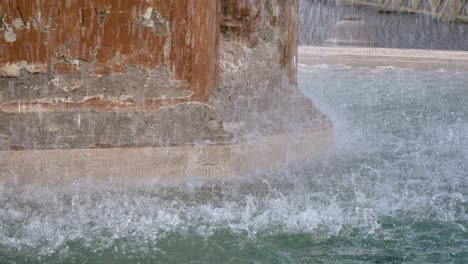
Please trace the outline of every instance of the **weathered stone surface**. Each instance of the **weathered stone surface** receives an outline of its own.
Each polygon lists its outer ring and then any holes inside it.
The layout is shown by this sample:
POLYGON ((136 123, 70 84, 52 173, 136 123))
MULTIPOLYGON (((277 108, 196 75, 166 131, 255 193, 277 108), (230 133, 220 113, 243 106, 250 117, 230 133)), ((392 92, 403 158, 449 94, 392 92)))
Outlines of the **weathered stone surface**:
POLYGON ((279 63, 287 68, 290 80, 294 83, 296 80, 297 58, 298 10, 298 4, 297 0, 227 0, 222 2, 222 14, 221 31, 225 40, 235 41, 236 40, 243 40, 250 48, 254 48, 260 43, 268 43, 276 47, 275 54, 279 63))
POLYGON ((0 112, 0 149, 32 149, 158 146, 167 145, 184 145, 196 142, 223 142, 230 137, 222 129, 220 117, 213 108, 205 103, 211 93, 218 85, 218 57, 220 13, 220 0, 189 1, 185 0, 155 0, 57 1, 1 0, 0 5, 1 30, 9 34, 15 34, 15 38, 0 38, 0 112))
POLYGON ((126 74, 116 73, 112 73, 105 75, 82 76, 81 74, 52 75, 44 74, 35 74, 23 73, 23 76, 16 78, 0 78, 0 86, 9 89, 0 89, 0 104, 5 104, 11 102, 32 102, 37 101, 47 103, 54 103, 59 101, 66 102, 79 102, 89 98, 98 97, 104 100, 122 101, 130 99, 137 101, 143 101, 147 99, 170 98, 188 98, 194 93, 189 88, 189 83, 185 81, 171 80, 171 74, 167 68, 157 68, 150 72, 133 67, 129 67, 126 74))
POLYGON ((21 69, 27 69, 26 65, 39 65, 50 74, 76 74, 82 79, 93 79, 96 74, 101 75, 127 73, 130 66, 150 72, 159 67, 170 73, 169 79, 188 82, 188 87, 183 87, 192 91, 194 100, 206 99, 209 92, 217 85, 217 52, 219 25, 219 1, 211 0, 190 1, 186 0, 166 0, 162 1, 150 0, 122 0, 92 1, 88 0, 72 1, 56 1, 2 0, 0 7, 2 25, 0 29, 6 34, 15 34, 15 38, 0 38, 0 77, 18 77, 21 69), (13 67, 20 62, 27 63, 21 67, 13 67))
POLYGON ((213 95, 210 101, 218 110, 224 122, 224 128, 234 135, 234 139, 242 140, 265 135, 283 133, 322 125, 330 121, 314 107, 311 101, 304 96, 298 89, 296 85, 291 84, 285 68, 276 63, 278 55, 277 47, 270 43, 260 42, 256 48, 249 48, 248 45, 235 42, 221 42, 221 60, 222 70, 220 87, 213 95))
POLYGON ((190 145, 195 143, 204 144, 212 144, 226 142, 230 139, 230 135, 223 130, 220 118, 213 108, 201 103, 183 103, 175 106, 163 107, 156 111, 111 111, 107 112, 87 110, 17 113, 0 113, 0 150, 52 149, 125 147, 190 145))
POLYGON ((252 137, 283 133, 322 125, 328 122, 296 88, 298 0, 162 0, 108 0, 95 3, 89 0, 71 1, 58 1, 0 0, 3 29, 18 35, 14 41, 0 40, 0 82, 0 150, 56 149, 176 146, 198 144, 224 144, 243 141, 252 137))
POLYGON ((243 1, 229 0, 222 3, 222 23, 221 27, 223 39, 220 49, 221 80, 220 85, 213 95, 210 100, 219 112, 224 122, 225 129, 232 133, 234 140, 243 140, 266 135, 282 133, 313 127, 320 126, 329 122, 298 89, 296 85, 297 59, 297 1, 288 0, 276 1, 263 0, 251 1, 243 1))

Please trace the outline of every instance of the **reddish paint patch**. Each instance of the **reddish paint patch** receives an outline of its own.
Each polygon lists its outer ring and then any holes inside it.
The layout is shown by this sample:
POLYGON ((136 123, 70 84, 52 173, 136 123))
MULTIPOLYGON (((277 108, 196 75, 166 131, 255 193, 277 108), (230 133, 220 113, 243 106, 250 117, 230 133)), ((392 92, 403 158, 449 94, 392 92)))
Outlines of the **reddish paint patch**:
POLYGON ((0 0, 0 13, 7 15, 5 22, 11 25, 15 18, 23 20, 30 28, 15 29, 17 40, 10 44, 0 37, 0 65, 24 60, 30 63, 48 65, 50 73, 71 74, 79 72, 100 74, 125 73, 128 66, 134 66, 142 69, 151 70, 157 67, 167 68, 173 74, 172 79, 190 82, 195 100, 207 101, 211 92, 217 86, 218 70, 220 0, 108 0, 102 1, 80 0, 69 1, 51 0, 0 0), (152 28, 136 23, 137 18, 145 13, 148 8, 153 8, 167 21, 169 28, 168 34, 155 34, 152 28))

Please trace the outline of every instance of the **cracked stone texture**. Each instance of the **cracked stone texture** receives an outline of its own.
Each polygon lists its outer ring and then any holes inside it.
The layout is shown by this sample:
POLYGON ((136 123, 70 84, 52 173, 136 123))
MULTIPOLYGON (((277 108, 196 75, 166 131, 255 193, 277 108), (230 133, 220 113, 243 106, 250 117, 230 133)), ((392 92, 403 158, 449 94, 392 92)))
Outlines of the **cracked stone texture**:
POLYGON ((146 71, 134 67, 130 67, 127 74, 115 73, 100 76, 94 75, 77 74, 61 75, 39 74, 31 74, 24 72, 20 78, 0 78, 0 98, 0 103, 23 101, 21 102, 30 101, 53 102, 60 100, 78 102, 90 97, 100 97, 103 99, 117 100, 131 98, 139 101, 145 99, 164 98, 187 97, 191 96, 192 92, 188 90, 189 84, 185 81, 171 80, 170 72, 164 68, 157 68, 153 71, 149 73, 146 71))

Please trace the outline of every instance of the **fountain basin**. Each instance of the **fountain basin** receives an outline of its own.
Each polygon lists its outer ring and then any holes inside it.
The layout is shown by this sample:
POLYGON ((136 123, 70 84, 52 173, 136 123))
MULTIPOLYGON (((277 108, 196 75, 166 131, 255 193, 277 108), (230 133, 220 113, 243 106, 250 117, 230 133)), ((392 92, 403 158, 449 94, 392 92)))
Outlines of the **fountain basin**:
POLYGON ((423 69, 429 70, 443 68, 464 71, 468 71, 468 52, 462 51, 429 50, 419 49, 403 49, 381 48, 345 47, 330 47, 308 46, 299 46, 299 62, 305 64, 346 64, 351 66, 362 67, 389 66, 408 68, 423 69))

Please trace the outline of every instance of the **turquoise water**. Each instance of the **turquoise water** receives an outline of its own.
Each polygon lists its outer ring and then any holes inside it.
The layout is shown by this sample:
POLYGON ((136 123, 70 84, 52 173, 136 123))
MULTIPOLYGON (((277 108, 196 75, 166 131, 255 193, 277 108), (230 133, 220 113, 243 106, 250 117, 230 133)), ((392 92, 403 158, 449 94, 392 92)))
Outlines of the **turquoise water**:
POLYGON ((66 187, 29 187, 13 188, 0 185, 0 263, 468 263, 468 73, 387 68, 355 69, 338 65, 302 66, 299 77, 301 89, 335 122, 335 154, 326 160, 306 161, 283 168, 236 180, 196 178, 186 181, 157 180, 134 183, 128 186, 93 183, 82 183, 66 187))

